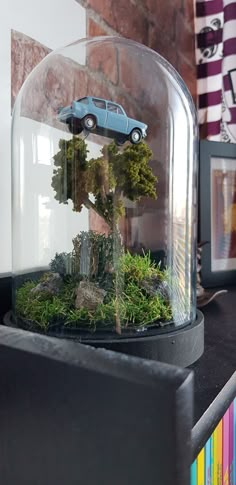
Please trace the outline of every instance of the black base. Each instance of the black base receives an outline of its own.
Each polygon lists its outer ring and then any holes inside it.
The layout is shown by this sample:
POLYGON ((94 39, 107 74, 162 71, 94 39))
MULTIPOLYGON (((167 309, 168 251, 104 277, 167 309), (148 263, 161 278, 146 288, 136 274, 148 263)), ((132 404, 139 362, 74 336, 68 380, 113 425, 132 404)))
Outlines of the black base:
MULTIPOLYGON (((148 359, 156 360, 182 367, 186 367, 198 360, 204 352, 204 316, 198 309, 196 321, 184 327, 169 333, 158 333, 155 335, 135 338, 111 339, 98 340, 93 338, 84 340, 84 343, 96 347, 102 347, 111 350, 148 359)), ((83 343, 83 337, 80 341, 83 343)))
MULTIPOLYGON (((142 358, 160 361, 182 367, 186 367, 192 364, 200 358, 204 350, 204 318, 202 313, 198 309, 196 321, 174 331, 168 332, 153 331, 151 335, 147 336, 129 337, 118 338, 117 335, 115 337, 97 338, 80 335, 80 337, 63 334, 55 333, 47 333, 47 335, 62 338, 67 338, 90 346, 103 348, 130 355, 136 356, 142 358)), ((3 319, 5 325, 11 326, 15 326, 12 316, 12 312, 8 312, 3 319)))

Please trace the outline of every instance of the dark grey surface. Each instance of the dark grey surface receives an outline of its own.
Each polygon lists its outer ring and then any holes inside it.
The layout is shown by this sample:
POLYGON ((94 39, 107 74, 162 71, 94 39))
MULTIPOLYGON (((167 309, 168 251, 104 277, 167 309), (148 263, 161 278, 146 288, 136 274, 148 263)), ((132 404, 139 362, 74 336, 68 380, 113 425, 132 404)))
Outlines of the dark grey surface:
POLYGON ((0 326, 0 430, 0 471, 1 483, 5 485, 125 485, 189 485, 189 466, 191 462, 190 430, 192 425, 192 375, 188 370, 98 349, 98 350, 75 343, 41 336, 17 329, 0 326))
MULTIPOLYGON (((227 287, 228 293, 222 295, 217 299, 202 309, 205 319, 205 350, 203 355, 196 363, 188 368, 194 370, 194 385, 195 389, 194 394, 194 422, 196 423, 211 404, 226 384, 233 374, 236 369, 236 287, 227 287)), ((222 408, 224 403, 222 401, 222 408)))

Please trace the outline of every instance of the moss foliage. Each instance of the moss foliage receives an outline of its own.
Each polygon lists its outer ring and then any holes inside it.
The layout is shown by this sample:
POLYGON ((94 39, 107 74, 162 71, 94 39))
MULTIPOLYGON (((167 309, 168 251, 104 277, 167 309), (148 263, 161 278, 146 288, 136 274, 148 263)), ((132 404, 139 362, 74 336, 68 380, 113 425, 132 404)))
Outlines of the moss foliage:
MULTIPOLYGON (((158 266, 151 262, 149 254, 134 256, 127 252, 119 257, 116 269, 116 277, 111 273, 104 274, 99 285, 108 291, 103 303, 98 305, 96 309, 92 311, 85 308, 75 309, 75 290, 78 285, 78 280, 68 275, 64 275, 64 281, 62 287, 56 296, 45 292, 35 294, 32 290, 41 280, 25 282, 16 292, 16 312, 18 316, 28 321, 36 329, 47 332, 54 324, 64 327, 78 328, 93 331, 106 328, 110 330, 115 330, 115 315, 118 310, 122 330, 147 327, 154 324, 161 325, 171 322, 172 316, 171 309, 168 297, 157 291, 155 295, 150 295, 143 287, 142 282, 153 277, 161 283, 168 281, 168 272, 160 270, 158 266)), ((45 274, 41 279, 45 279, 45 274)))

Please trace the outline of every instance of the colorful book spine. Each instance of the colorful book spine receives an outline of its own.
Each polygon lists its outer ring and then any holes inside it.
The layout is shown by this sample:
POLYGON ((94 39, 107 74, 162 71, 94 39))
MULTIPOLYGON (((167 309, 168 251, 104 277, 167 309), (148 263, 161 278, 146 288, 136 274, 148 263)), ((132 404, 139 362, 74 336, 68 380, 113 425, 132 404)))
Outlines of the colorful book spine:
POLYGON ((228 409, 223 417, 223 485, 229 485, 229 438, 230 440, 229 433, 229 409, 228 409))
POLYGON ((204 447, 200 452, 197 457, 197 485, 205 485, 205 452, 204 447))
POLYGON ((233 403, 234 409, 234 426, 233 430, 234 438, 234 467, 233 474, 234 476, 233 481, 234 485, 236 485, 236 400, 235 398, 233 403))
POLYGON ((213 482, 214 478, 213 480, 214 474, 214 438, 212 433, 211 438, 211 485, 213 485, 214 481, 213 482))
POLYGON ((230 407, 229 408, 229 485, 234 485, 234 403, 231 403, 230 407))
POLYGON ((211 478, 211 485, 222 485, 222 419, 218 424, 213 433, 212 438, 212 460, 211 471, 212 469, 211 478))
POLYGON ((211 485, 211 441, 212 441, 210 436, 205 446, 205 485, 211 485))
POLYGON ((217 477, 217 458, 218 460, 217 453, 217 429, 216 427, 212 435, 212 452, 213 456, 212 465, 212 485, 217 485, 218 480, 217 477))
POLYGON ((221 420, 218 424, 216 429, 217 433, 217 485, 222 485, 223 462, 223 448, 222 450, 223 444, 223 420, 221 420))
POLYGON ((208 440, 205 446, 201 451, 191 466, 191 485, 236 485, 236 397, 228 409, 220 422, 219 422, 212 435, 208 440))
POLYGON ((195 460, 191 466, 191 485, 198 485, 197 482, 197 460, 195 460))

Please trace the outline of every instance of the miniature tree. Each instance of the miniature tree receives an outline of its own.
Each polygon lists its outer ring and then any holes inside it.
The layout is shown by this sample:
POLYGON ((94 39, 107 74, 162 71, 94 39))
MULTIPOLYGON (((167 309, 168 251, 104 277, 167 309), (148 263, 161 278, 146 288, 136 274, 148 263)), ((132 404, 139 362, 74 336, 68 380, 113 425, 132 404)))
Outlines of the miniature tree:
MULTIPOLYGON (((55 168, 52 180, 52 186, 55 192, 55 198, 61 203, 68 204, 68 199, 72 201, 74 211, 81 212, 83 206, 94 211, 104 219, 114 237, 114 241, 119 240, 119 232, 118 225, 120 217, 124 214, 124 207, 123 198, 125 197, 133 201, 137 201, 144 197, 157 198, 156 185, 157 179, 153 173, 149 163, 153 153, 145 142, 135 145, 127 144, 121 152, 114 142, 102 148, 100 157, 88 160, 88 150, 85 141, 75 136, 69 141, 61 139, 59 143, 60 150, 54 157, 55 168)), ((116 331, 120 333, 119 313, 117 309, 116 314, 116 331)))
POLYGON ((133 201, 137 201, 144 197, 156 198, 156 184, 157 180, 148 164, 153 154, 147 144, 143 142, 137 145, 127 145, 121 153, 114 142, 104 147, 101 151, 101 158, 87 160, 88 149, 85 141, 74 136, 70 141, 60 140, 59 145, 60 150, 54 157, 55 168, 52 180, 52 186, 55 192, 55 198, 61 203, 67 204, 69 199, 73 201, 73 207, 76 212, 80 212, 83 206, 88 209, 92 209, 105 220, 111 231, 114 231, 114 226, 118 223, 119 219, 124 213, 123 196, 133 201), (93 201, 90 199, 93 194, 93 201))

